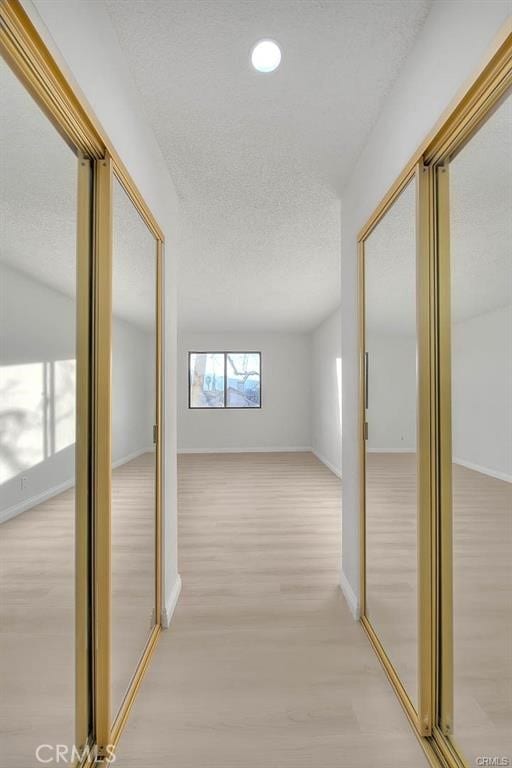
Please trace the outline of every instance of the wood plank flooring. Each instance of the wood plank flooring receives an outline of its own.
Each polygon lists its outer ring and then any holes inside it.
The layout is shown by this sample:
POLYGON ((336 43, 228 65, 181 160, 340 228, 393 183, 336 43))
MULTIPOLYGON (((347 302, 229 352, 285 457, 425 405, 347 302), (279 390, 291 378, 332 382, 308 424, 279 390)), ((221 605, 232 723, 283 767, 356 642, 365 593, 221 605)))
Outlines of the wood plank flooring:
MULTIPOLYGON (((40 744, 73 745, 74 738, 74 490, 70 489, 0 525, 0 764, 14 768, 29 768, 40 765, 35 758, 35 749, 40 744)), ((154 453, 148 452, 114 470, 112 481, 112 619, 112 694, 114 715, 123 698, 148 637, 154 601, 154 453)), ((41 755, 47 759, 51 753, 47 749, 41 755)))
POLYGON ((426 760, 361 626, 353 620, 337 585, 339 577, 341 482, 310 453, 276 454, 247 454, 188 455, 179 457, 179 551, 183 590, 170 629, 163 634, 119 745, 116 767, 169 768, 424 768, 426 760))
MULTIPOLYGON (((170 631, 164 632, 119 746, 117 763, 119 767, 241 768, 421 768, 427 763, 363 631, 353 620, 337 586, 340 542, 340 481, 310 453, 189 455, 179 457, 179 548, 183 590, 170 631)), ((16 768, 35 766, 34 749, 38 743, 69 743, 73 738, 73 491, 67 491, 0 526, 1 595, 0 606, 1 763, 16 768)), ((456 465, 454 471, 455 734, 471 766, 477 755, 510 755, 512 746, 509 727, 512 715, 512 592, 510 556, 512 545, 512 486, 456 465)), ((152 456, 146 455, 114 471, 114 528, 119 545, 114 562, 114 697, 120 700, 144 641, 150 618, 151 527, 149 521, 152 456)), ((413 686, 412 670, 416 647, 413 622, 415 573, 410 464, 398 455, 390 488, 388 459, 376 459, 372 492, 386 508, 391 527, 386 531, 381 513, 376 519, 377 538, 391 536, 392 547, 379 545, 373 554, 374 598, 386 600, 392 585, 399 598, 375 607, 386 626, 386 641, 413 686), (402 485, 399 499, 394 485, 402 485)))
MULTIPOLYGON (((454 737, 469 766, 476 766, 478 757, 506 757, 512 762, 512 484, 454 464, 453 469, 453 548, 454 662, 454 737)), ((417 699, 417 616, 416 477, 415 454, 397 453, 368 453, 367 458, 367 593, 368 611, 372 624, 414 703, 417 699)))

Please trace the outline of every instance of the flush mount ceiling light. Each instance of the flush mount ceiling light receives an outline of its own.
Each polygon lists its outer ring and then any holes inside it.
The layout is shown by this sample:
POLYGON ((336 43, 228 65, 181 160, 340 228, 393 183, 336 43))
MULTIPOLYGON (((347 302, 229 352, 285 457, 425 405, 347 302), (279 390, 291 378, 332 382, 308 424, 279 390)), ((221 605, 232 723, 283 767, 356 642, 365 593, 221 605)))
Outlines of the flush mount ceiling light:
POLYGON ((251 59, 253 67, 258 71, 264 73, 269 73, 277 69, 281 61, 281 51, 278 45, 273 40, 267 39, 263 39, 252 48, 251 59))

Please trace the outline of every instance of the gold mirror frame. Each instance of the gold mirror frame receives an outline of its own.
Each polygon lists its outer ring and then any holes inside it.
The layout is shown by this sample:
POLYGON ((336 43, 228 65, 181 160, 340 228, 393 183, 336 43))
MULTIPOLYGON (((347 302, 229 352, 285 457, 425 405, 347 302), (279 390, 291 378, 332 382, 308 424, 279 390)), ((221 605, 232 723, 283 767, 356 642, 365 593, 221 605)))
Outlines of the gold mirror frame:
POLYGON ((76 699, 75 703, 76 745, 82 754, 81 767, 106 762, 117 744, 157 642, 161 626, 162 582, 163 375, 163 277, 164 237, 162 231, 97 119, 76 93, 58 66, 18 0, 0 0, 0 53, 78 158, 77 265, 77 387, 75 597, 76 699), (114 173, 156 240, 157 258, 156 303, 156 462, 155 623, 117 717, 110 723, 110 627, 111 615, 110 572, 111 376, 112 182, 114 173))
POLYGON ((361 622, 389 677, 411 722, 422 736, 430 736, 432 727, 432 697, 428 683, 432 674, 432 613, 428 598, 431 587, 431 539, 430 535, 431 487, 430 413, 431 399, 431 377, 428 339, 430 334, 431 313, 430 302, 430 268, 429 259, 422 247, 424 214, 427 209, 429 185, 429 172, 418 162, 401 180, 388 200, 365 230, 358 243, 360 299, 360 432, 361 500, 361 593, 361 622), (367 614, 366 585, 366 444, 367 430, 365 410, 365 394, 367 390, 365 355, 365 242, 413 178, 416 182, 416 285, 417 344, 418 366, 416 407, 417 415, 417 530, 418 574, 417 597, 418 621, 418 707, 416 711, 404 686, 367 614))
POLYGON ((360 386, 359 399, 360 513, 360 576, 361 622, 393 686, 432 768, 468 768, 463 757, 450 738, 453 719, 453 642, 451 448, 451 400, 449 207, 447 163, 469 140, 512 86, 512 20, 503 27, 488 60, 474 81, 441 119, 431 134, 417 151, 358 235, 359 283, 359 346, 360 386), (364 353, 365 326, 364 242, 414 175, 418 182, 417 216, 418 394, 418 457, 419 479, 418 529, 419 577, 418 591, 419 655, 419 712, 415 711, 366 614, 365 429, 365 376, 364 353))

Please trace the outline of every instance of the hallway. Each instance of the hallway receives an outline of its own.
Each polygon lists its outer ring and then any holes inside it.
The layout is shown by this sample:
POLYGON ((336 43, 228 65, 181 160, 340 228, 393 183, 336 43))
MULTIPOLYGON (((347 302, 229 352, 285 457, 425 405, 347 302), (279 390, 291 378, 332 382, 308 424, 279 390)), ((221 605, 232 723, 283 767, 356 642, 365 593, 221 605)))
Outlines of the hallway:
POLYGON ((183 590, 169 631, 163 633, 118 748, 116 765, 122 768, 142 766, 186 768, 416 768, 428 764, 361 626, 354 622, 338 587, 341 483, 312 453, 199 454, 179 456, 179 548, 183 590))

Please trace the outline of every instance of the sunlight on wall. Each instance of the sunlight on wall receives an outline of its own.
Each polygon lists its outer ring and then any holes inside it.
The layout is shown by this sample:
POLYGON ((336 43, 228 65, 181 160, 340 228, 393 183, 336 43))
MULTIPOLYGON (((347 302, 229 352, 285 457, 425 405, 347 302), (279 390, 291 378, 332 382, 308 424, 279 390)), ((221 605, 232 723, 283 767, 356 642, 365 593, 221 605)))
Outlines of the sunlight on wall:
POLYGON ((63 360, 54 362, 54 393, 53 397, 54 409, 54 418, 53 422, 55 439, 54 452, 62 450, 75 442, 75 396, 76 360, 63 360))
POLYGON ((0 368, 0 485, 74 443, 75 439, 75 394, 76 360, 64 360, 4 366, 0 368))
POLYGON ((339 356, 336 360, 337 386, 338 402, 338 419, 340 430, 340 435, 342 430, 342 360, 339 356))

